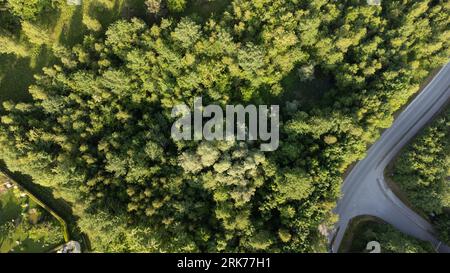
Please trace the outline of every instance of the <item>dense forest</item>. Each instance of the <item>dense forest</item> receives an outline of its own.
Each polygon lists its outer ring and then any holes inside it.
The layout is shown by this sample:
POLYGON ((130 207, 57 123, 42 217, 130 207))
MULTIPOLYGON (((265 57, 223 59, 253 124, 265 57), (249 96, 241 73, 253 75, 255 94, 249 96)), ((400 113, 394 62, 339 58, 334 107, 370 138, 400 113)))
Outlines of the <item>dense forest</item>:
MULTIPOLYGON (((94 17, 83 16, 84 36, 79 44, 69 46, 46 31, 46 15, 67 8, 63 0, 0 0, 3 6, 1 13, 0 52, 22 58, 44 49, 59 59, 35 75, 35 80, 28 90, 33 99, 3 102, 0 129, 0 156, 11 170, 30 175, 40 185, 51 187, 56 195, 73 204, 78 215, 80 229, 87 233, 95 251, 208 252, 311 252, 326 251, 326 238, 319 231, 319 226, 329 226, 336 220, 331 211, 338 197, 343 173, 351 163, 363 157, 367 146, 377 138, 379 131, 392 123, 394 112, 405 104, 431 70, 449 61, 449 0, 382 1, 382 6, 368 6, 365 1, 289 0, 233 0, 215 13, 188 13, 191 2, 203 2, 211 7, 224 5, 221 0, 146 0, 147 15, 101 22, 94 17), (191 104, 200 95, 205 104, 281 104, 280 147, 276 152, 260 152, 258 141, 246 142, 173 141, 170 137, 171 109, 181 103, 191 104)), ((96 3, 107 10, 114 6, 114 0, 100 0, 96 3)))
POLYGON ((435 121, 426 128, 400 155, 396 161, 393 173, 394 180, 400 187, 414 206, 428 215, 435 226, 442 240, 450 245, 450 183, 449 179, 450 175, 450 108, 448 108, 437 117, 435 121))

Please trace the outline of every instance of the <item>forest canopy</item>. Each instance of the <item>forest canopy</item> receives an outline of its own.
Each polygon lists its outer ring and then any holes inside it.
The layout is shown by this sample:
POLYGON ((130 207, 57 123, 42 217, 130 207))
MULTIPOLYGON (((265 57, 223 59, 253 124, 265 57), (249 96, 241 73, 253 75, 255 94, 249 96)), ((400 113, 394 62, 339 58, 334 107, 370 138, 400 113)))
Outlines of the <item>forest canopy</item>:
POLYGON ((146 1, 150 16, 120 19, 103 28, 92 27, 80 43, 72 47, 47 39, 36 40, 34 33, 43 27, 29 18, 43 11, 39 5, 32 10, 14 8, 16 1, 8 0, 11 15, 19 21, 28 41, 25 47, 7 30, 0 31, 0 53, 26 55, 27 46, 47 47, 60 60, 35 76, 35 82, 28 88, 33 100, 26 102, 4 101, 0 129, 0 155, 10 169, 31 175, 36 183, 52 188, 56 194, 79 208, 81 230, 88 233, 95 251, 252 252, 258 251, 289 252, 326 251, 326 239, 317 227, 331 225, 336 218, 331 212, 338 197, 343 173, 351 163, 363 157, 367 146, 377 138, 380 129, 390 127, 394 113, 419 89, 419 85, 431 71, 449 60, 449 2, 436 0, 382 1, 382 6, 367 6, 366 1, 232 0, 222 13, 205 18, 183 13, 191 1, 146 1), (170 138, 171 108, 181 103, 192 105, 193 99, 200 96, 206 104, 281 104, 280 148, 274 152, 260 152, 258 142, 196 141, 174 141, 170 138))
POLYGON ((400 155, 395 163, 393 173, 393 179, 400 187, 414 207, 427 215, 435 226, 441 240, 450 244, 450 183, 449 179, 450 175, 450 109, 447 107, 400 155))

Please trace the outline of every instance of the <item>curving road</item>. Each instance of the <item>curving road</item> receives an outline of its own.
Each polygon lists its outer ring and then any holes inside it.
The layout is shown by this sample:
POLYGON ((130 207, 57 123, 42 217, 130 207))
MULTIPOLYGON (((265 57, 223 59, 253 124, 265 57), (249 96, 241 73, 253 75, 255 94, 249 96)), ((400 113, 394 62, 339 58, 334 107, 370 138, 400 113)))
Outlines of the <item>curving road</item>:
POLYGON ((425 126, 450 98, 450 63, 441 69, 435 77, 398 117, 390 128, 385 131, 377 142, 368 150, 366 158, 357 163, 345 180, 342 189, 342 197, 338 202, 335 212, 339 215, 340 219, 336 226, 332 242, 332 252, 337 252, 349 222, 354 217, 362 215, 370 215, 378 217, 391 224, 402 232, 432 243, 438 252, 450 252, 450 248, 437 240, 434 234, 433 227, 424 219, 405 205, 389 188, 384 179, 384 170, 389 163, 402 148, 425 126))

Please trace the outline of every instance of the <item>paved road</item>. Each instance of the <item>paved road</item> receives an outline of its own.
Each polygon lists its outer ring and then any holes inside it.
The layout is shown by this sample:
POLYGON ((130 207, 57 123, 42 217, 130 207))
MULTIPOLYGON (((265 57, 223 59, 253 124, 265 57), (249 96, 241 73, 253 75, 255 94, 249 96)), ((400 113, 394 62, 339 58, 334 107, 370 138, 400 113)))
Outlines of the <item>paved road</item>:
POLYGON ((339 215, 340 219, 336 226, 332 248, 332 252, 337 252, 350 219, 362 215, 370 215, 378 217, 391 224, 401 231, 417 238, 431 242, 439 252, 450 252, 450 248, 437 240, 432 226, 423 218, 403 204, 388 187, 384 179, 384 171, 386 167, 400 150, 425 126, 450 98, 450 63, 448 63, 398 117, 390 128, 385 131, 380 138, 368 151, 366 158, 358 163, 344 181, 342 192, 343 196, 339 201, 335 210, 339 215))

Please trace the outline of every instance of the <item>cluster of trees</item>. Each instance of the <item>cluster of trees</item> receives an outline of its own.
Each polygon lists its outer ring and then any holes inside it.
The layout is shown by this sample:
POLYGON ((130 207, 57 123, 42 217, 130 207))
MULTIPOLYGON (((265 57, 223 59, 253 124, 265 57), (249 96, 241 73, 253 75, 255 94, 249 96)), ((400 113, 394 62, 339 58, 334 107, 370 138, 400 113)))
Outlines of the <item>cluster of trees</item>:
MULTIPOLYGON (((445 62, 449 54, 448 39, 449 8, 446 1, 383 1, 383 7, 365 5, 367 1, 233 0, 220 18, 201 21, 194 17, 173 17, 169 14, 161 14, 158 23, 148 25, 141 19, 120 20, 109 26, 103 35, 86 35, 83 43, 70 49, 54 48, 54 54, 61 58, 61 63, 44 69, 29 90, 34 99, 32 103, 4 103, 0 129, 0 153, 10 169, 31 175, 37 183, 51 187, 60 197, 84 207, 79 226, 90 235, 94 248, 99 251, 279 251, 291 252, 325 251, 324 236, 319 233, 318 226, 331 224, 334 220, 331 210, 339 193, 342 173, 354 161, 363 157, 366 145, 375 139, 380 128, 389 126, 394 112, 403 105, 429 70, 445 62), (321 99, 308 107, 289 102, 289 107, 282 106, 280 149, 275 152, 261 153, 256 142, 175 142, 170 138, 171 108, 180 103, 191 105, 195 97, 202 96, 205 104, 271 104, 284 94, 283 79, 296 69, 299 83, 314 80, 317 71, 328 77, 334 86, 321 99)), ((151 13, 166 6, 173 10, 185 1, 147 1, 151 13)))
POLYGON ((353 238, 349 249, 344 250, 347 252, 360 253, 365 253, 373 251, 373 249, 367 249, 368 243, 374 241, 379 243, 381 253, 436 253, 433 247, 429 242, 421 241, 399 231, 389 224, 383 222, 376 218, 374 219, 364 220, 352 227, 353 238))
POLYGON ((450 174, 450 109, 446 109, 443 113, 416 138, 399 157, 395 163, 395 167, 393 173, 395 181, 400 187, 414 206, 429 215, 430 215, 443 240, 450 244, 450 184, 449 180, 450 174))
MULTIPOLYGON (((29 199, 28 197, 24 196, 22 191, 18 189, 12 189, 0 192, 0 224, 0 253, 15 252, 43 252, 51 250, 51 248, 63 243, 64 240, 61 227, 56 219, 49 213, 29 199)), ((0 180, 3 178, 0 174, 0 180)))
POLYGON ((33 46, 40 46, 44 44, 49 44, 52 42, 46 29, 42 28, 38 21, 38 18, 42 18, 48 14, 57 12, 58 7, 62 5, 65 1, 61 0, 0 0, 0 54, 13 54, 19 57, 28 57, 33 51, 33 46))
POLYGON ((25 20, 35 20, 38 15, 46 10, 51 8, 53 3, 60 0, 2 0, 2 5, 7 6, 11 10, 13 14, 25 20))

